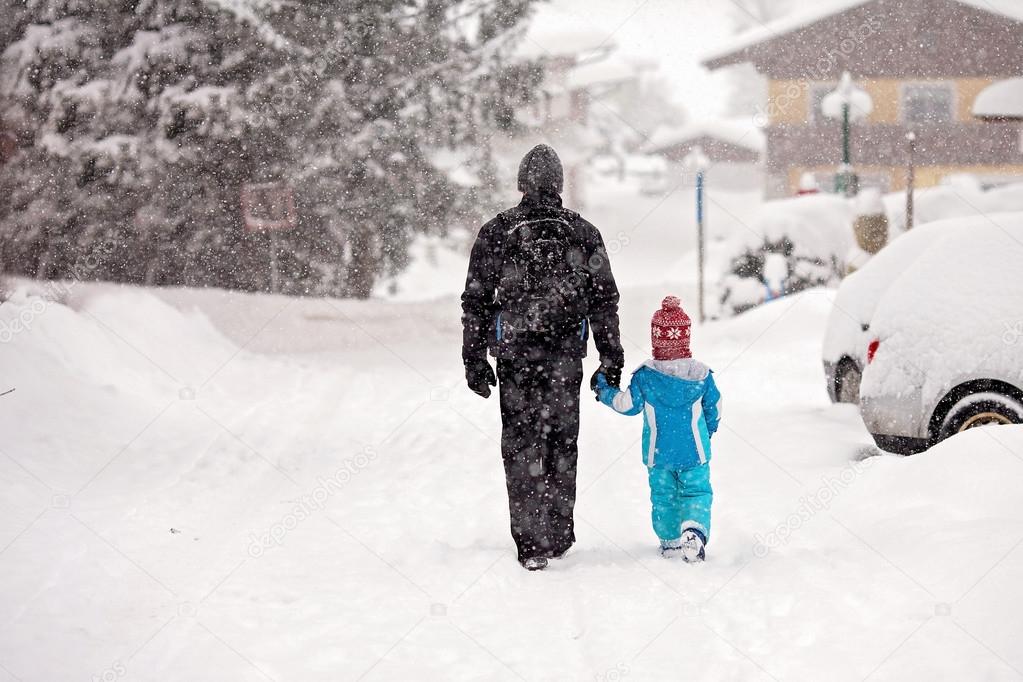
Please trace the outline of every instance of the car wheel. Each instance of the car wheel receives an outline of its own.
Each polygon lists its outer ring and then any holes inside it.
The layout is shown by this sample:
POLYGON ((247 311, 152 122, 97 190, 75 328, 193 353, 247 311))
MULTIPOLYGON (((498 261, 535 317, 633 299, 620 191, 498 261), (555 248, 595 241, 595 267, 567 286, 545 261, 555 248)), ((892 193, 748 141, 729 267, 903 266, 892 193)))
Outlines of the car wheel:
POLYGON ((857 404, 859 401, 859 397, 862 374, 858 367, 852 362, 846 361, 840 364, 836 374, 836 395, 838 402, 857 404))
POLYGON ((1023 424, 1023 404, 1014 399, 997 392, 983 392, 970 395, 958 401, 950 410, 943 422, 939 434, 941 439, 977 427, 990 425, 1023 424))

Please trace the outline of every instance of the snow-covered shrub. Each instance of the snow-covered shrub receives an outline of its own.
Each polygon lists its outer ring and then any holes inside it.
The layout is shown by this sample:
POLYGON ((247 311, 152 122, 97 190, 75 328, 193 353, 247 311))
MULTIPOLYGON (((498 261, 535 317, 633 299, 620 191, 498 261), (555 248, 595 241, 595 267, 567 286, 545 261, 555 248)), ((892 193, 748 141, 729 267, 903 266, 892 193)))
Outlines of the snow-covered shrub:
POLYGON ((722 311, 726 314, 737 314, 772 298, 814 287, 838 284, 845 272, 845 259, 855 242, 852 229, 853 210, 847 199, 833 195, 819 194, 765 202, 755 222, 733 239, 730 266, 720 284, 722 311))

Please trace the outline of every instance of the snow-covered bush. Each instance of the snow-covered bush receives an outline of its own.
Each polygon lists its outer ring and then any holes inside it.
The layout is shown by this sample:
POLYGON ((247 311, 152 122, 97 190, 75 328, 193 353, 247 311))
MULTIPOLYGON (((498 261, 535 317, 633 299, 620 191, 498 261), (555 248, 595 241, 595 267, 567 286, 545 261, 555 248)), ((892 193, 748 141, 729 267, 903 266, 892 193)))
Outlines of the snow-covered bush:
POLYGON ((854 244, 853 228, 853 210, 848 200, 834 195, 818 194, 766 202, 755 221, 733 239, 729 267, 720 284, 722 311, 726 314, 737 314, 772 298, 814 287, 835 285, 845 273, 845 259, 854 244))

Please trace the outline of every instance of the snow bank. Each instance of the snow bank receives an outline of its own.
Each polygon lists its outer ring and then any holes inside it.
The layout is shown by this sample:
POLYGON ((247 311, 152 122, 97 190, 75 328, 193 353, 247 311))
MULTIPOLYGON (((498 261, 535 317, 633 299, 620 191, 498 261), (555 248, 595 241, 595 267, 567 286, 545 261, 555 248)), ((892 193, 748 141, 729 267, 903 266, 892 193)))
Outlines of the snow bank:
MULTIPOLYGON (((1023 184, 1016 183, 985 190, 975 176, 966 175, 957 177, 946 184, 918 189, 914 193, 914 224, 919 225, 934 221, 993 212, 1023 211, 1023 184)), ((889 223, 890 235, 896 235, 905 231, 905 191, 886 194, 882 198, 889 223)))
MULTIPOLYGON (((933 592, 957 596, 969 590, 976 580, 977 558, 1004 555, 1018 540, 1018 529, 1023 520, 1023 507, 1019 503, 1019 489, 1004 482, 1018 479, 1021 467, 1017 453, 1023 452, 1023 425, 975 428, 949 438, 921 454, 910 457, 881 456, 873 459, 870 467, 851 489, 838 500, 834 512, 853 523, 858 534, 867 539, 877 550, 933 592)), ((1023 596, 1023 585, 1016 581, 1004 598, 1017 604, 1023 596)))

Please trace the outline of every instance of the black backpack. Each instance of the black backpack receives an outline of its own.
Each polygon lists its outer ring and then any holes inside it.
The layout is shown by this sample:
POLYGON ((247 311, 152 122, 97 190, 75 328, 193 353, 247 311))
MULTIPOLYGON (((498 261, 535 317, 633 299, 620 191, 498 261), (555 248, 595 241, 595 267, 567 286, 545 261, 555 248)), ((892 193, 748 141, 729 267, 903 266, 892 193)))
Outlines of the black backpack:
POLYGON ((587 315, 587 295, 589 280, 582 241, 572 223, 573 213, 564 210, 552 215, 521 214, 509 216, 503 242, 503 260, 496 298, 501 308, 500 333, 506 335, 521 332, 565 332, 577 329, 587 315))

